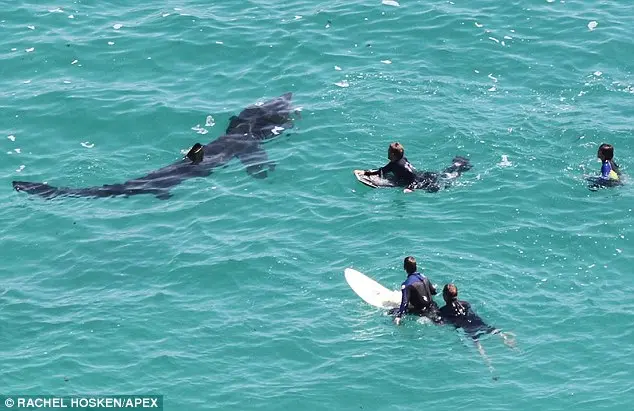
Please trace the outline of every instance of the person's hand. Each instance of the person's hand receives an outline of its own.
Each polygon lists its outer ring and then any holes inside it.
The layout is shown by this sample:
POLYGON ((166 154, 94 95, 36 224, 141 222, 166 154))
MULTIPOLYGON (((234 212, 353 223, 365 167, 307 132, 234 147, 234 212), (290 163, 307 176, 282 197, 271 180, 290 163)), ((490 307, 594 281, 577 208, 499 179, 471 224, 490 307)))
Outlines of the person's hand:
POLYGON ((401 319, 401 317, 395 317, 394 321, 397 326, 400 325, 401 319))

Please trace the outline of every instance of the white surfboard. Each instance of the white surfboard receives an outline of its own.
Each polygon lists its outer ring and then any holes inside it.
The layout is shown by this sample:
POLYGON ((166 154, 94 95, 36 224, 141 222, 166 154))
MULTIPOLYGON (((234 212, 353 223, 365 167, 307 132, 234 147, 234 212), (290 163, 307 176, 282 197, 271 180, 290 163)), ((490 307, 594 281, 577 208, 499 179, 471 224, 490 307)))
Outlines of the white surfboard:
POLYGON ((378 175, 373 175, 367 176, 364 174, 364 170, 353 170, 353 172, 358 181, 365 185, 369 187, 375 188, 384 187, 396 187, 397 185, 393 182, 388 179, 383 178, 378 175))
POLYGON ((366 302, 371 305, 380 308, 391 308, 398 307, 401 302, 401 292, 387 289, 377 282, 360 272, 351 268, 345 268, 344 273, 347 282, 354 292, 366 302))

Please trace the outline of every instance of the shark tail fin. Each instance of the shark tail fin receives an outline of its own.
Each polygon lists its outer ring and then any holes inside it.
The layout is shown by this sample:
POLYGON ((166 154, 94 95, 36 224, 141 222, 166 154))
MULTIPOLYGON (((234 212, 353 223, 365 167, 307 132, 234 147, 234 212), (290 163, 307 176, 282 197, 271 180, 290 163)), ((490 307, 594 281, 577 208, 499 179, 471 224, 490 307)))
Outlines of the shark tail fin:
POLYGON ((12 184, 14 189, 19 192, 24 192, 28 194, 34 194, 46 199, 51 199, 60 196, 85 197, 105 197, 128 196, 140 194, 153 194, 159 199, 164 200, 169 199, 172 195, 169 190, 163 189, 152 189, 131 187, 124 184, 119 184, 105 185, 100 187, 80 188, 63 188, 51 186, 44 183, 40 183, 20 181, 13 181, 12 184))
POLYGON ((12 185, 15 190, 25 192, 29 194, 35 194, 47 199, 53 198, 59 195, 64 194, 64 190, 44 183, 37 183, 21 181, 13 181, 12 185))

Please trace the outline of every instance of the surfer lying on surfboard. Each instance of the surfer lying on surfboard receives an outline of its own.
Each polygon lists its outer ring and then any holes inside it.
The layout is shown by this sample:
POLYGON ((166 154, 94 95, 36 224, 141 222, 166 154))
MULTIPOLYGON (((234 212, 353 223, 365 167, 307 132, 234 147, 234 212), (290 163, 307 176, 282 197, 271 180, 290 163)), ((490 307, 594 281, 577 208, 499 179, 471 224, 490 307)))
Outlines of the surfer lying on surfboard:
POLYGON ((420 172, 415 169, 407 159, 404 154, 404 147, 398 141, 390 144, 388 151, 388 155, 389 163, 382 167, 376 170, 365 170, 361 172, 364 176, 370 176, 377 175, 383 179, 389 180, 387 186, 400 186, 405 187, 404 192, 408 193, 420 188, 429 192, 437 192, 443 186, 447 186, 450 181, 460 176, 461 173, 470 169, 471 167, 469 160, 463 157, 455 157, 452 165, 445 169, 441 174, 433 172, 420 172))

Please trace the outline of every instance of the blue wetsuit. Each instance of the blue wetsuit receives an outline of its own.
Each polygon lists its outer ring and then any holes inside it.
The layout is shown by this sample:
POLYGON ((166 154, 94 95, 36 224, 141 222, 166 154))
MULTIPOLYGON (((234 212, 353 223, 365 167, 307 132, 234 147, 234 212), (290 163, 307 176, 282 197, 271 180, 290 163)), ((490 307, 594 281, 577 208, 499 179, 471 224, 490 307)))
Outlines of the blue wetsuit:
POLYGON ((479 336, 489 333, 497 333, 499 330, 485 323, 473 310, 467 301, 457 301, 457 300, 440 308, 440 315, 442 318, 443 323, 448 323, 454 325, 455 328, 462 328, 472 339, 477 340, 479 336))
POLYGON ((440 322, 440 318, 438 314, 438 307, 432 296, 437 293, 434 287, 427 278, 418 272, 408 274, 406 281, 402 283, 401 289, 402 293, 402 298, 400 306, 395 316, 401 318, 403 314, 409 313, 427 316, 435 322, 440 322), (412 308, 409 307, 411 303, 412 308))
POLYGON ((618 165, 612 160, 606 160, 602 162, 601 173, 599 177, 590 177, 586 180, 590 182, 589 187, 591 190, 595 190, 601 187, 610 187, 617 186, 622 184, 620 180, 620 173, 618 165))
POLYGON ((610 160, 606 160, 602 162, 601 173, 601 179, 606 180, 619 181, 619 173, 618 166, 610 160))

